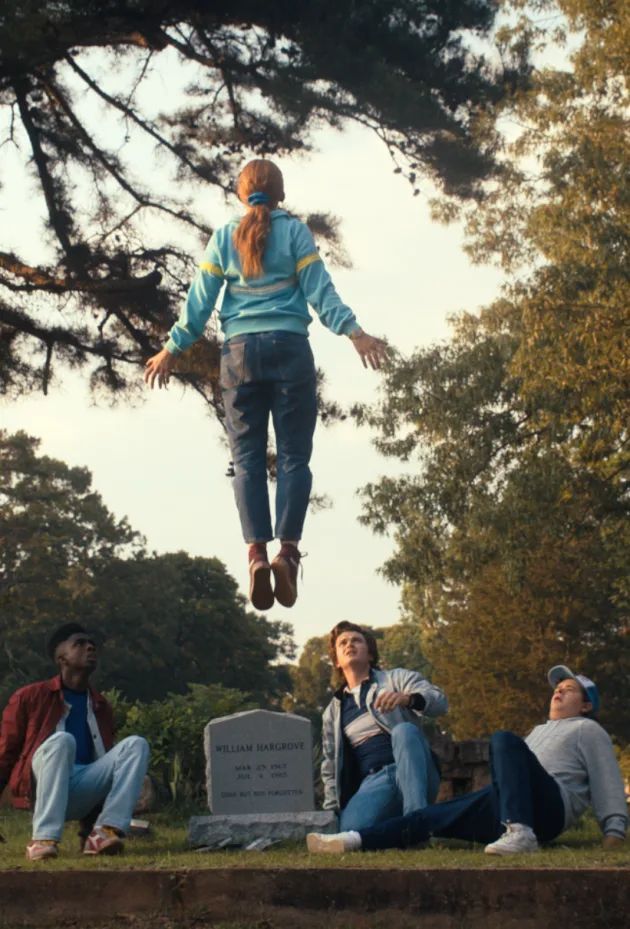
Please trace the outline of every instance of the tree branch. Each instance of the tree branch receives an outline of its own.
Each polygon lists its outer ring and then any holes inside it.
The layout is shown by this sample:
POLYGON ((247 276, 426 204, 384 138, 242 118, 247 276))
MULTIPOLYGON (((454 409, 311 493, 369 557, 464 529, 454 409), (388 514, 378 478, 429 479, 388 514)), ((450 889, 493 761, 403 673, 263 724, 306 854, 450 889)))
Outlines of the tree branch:
MULTIPOLYGON (((43 290, 50 293, 83 292, 97 295, 102 294, 112 295, 117 294, 134 293, 144 289, 154 289, 161 281, 160 271, 154 270, 140 277, 110 278, 101 279, 70 277, 56 277, 44 268, 28 266, 13 254, 0 252, 0 267, 29 282, 33 289, 43 290)), ((10 281, 0 279, 0 284, 15 290, 10 281)))
MULTIPOLYGON (((52 293, 62 293, 70 286, 76 286, 76 281, 54 275, 45 268, 30 266, 22 262, 15 254, 0 252, 0 267, 21 279, 27 281, 30 285, 29 289, 42 289, 52 293)), ((12 289, 20 289, 6 280, 0 279, 0 283, 12 289)))
POLYGON ((147 72, 149 64, 154 54, 154 49, 151 49, 144 62, 140 73, 129 93, 125 106, 129 107, 136 91, 142 82, 147 72))
POLYGON ((48 392, 48 388, 51 372, 51 366, 54 344, 54 342, 47 343, 46 357, 43 370, 42 381, 42 390, 44 395, 47 396, 48 392))
POLYGON ((71 266, 76 268, 76 262, 72 256, 73 246, 67 231, 69 224, 69 218, 65 212, 58 208, 56 200, 53 179, 46 165, 47 157, 42 149, 39 131, 32 120, 26 96, 27 85, 23 82, 16 82, 14 89, 22 121, 28 136, 42 187, 51 225, 71 266))
POLYGON ((118 169, 94 141, 75 114, 59 87, 50 81, 42 81, 43 85, 58 103, 79 135, 105 169, 128 194, 142 207, 156 209, 174 217, 190 225, 207 234, 211 234, 209 228, 203 224, 197 222, 187 211, 174 209, 151 200, 147 195, 139 192, 130 184, 118 169))
POLYGON ((62 344, 75 350, 80 354, 91 354, 100 358, 107 357, 124 362, 132 362, 137 363, 137 358, 133 358, 126 354, 114 351, 112 343, 99 342, 93 345, 83 340, 78 336, 64 328, 58 327, 44 327, 37 324, 29 317, 5 306, 0 306, 0 325, 4 325, 17 331, 32 336, 47 346, 57 344, 62 344))
MULTIPOLYGON (((134 110, 130 108, 124 103, 101 88, 77 63, 71 55, 67 54, 65 59, 81 79, 103 100, 120 111, 170 152, 196 175, 204 180, 208 180, 207 173, 202 171, 199 167, 182 153, 167 139, 151 125, 138 117, 134 110)), ((212 183, 217 183, 214 179, 212 183)))

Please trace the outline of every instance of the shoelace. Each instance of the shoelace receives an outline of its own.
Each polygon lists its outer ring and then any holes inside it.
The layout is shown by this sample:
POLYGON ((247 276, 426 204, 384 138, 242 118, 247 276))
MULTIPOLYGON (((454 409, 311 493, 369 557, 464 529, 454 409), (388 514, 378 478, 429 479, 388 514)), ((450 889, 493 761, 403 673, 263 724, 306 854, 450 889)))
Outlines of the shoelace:
POLYGON ((297 560, 290 555, 283 555, 282 557, 295 566, 297 574, 299 572, 299 577, 302 584, 303 584, 303 580, 304 572, 302 561, 304 558, 308 557, 308 552, 301 552, 297 549, 298 555, 297 560))
POLYGON ((303 562, 302 564, 304 558, 308 557, 308 552, 301 552, 300 553, 298 549, 299 560, 296 566, 299 570, 300 580, 303 584, 303 576, 304 572, 303 567, 303 562))

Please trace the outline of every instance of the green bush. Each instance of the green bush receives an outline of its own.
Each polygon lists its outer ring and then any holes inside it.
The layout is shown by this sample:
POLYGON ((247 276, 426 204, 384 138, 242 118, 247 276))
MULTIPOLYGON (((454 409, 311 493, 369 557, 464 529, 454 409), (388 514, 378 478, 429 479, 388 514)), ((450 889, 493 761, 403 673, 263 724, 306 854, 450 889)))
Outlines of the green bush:
POLYGON ((211 719, 256 707, 243 692, 216 684, 207 685, 189 684, 187 694, 169 694, 165 700, 148 703, 128 702, 115 690, 106 694, 113 707, 118 739, 135 734, 146 738, 151 748, 150 773, 160 790, 167 792, 171 800, 176 803, 198 800, 205 793, 205 762, 203 746, 203 730, 211 719))

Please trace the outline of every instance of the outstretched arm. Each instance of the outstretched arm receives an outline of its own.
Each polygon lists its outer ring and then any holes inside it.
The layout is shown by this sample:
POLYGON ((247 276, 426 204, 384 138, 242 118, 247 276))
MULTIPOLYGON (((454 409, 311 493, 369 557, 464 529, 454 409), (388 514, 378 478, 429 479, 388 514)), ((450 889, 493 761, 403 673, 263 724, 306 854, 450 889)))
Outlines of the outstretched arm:
POLYGON ((296 259, 296 273, 300 288, 309 304, 314 308, 323 324, 336 334, 349 336, 365 368, 379 369, 386 356, 387 346, 385 342, 364 332, 359 325, 350 307, 343 303, 319 254, 312 235, 306 226, 301 223, 295 226, 294 246, 296 259))
POLYGON ((148 360, 145 365, 144 380, 152 389, 157 382, 159 388, 167 387, 176 357, 200 338, 214 308, 216 300, 224 283, 224 277, 220 262, 220 257, 215 235, 213 235, 206 249, 205 255, 190 286, 186 299, 177 321, 170 330, 168 341, 162 350, 148 360))

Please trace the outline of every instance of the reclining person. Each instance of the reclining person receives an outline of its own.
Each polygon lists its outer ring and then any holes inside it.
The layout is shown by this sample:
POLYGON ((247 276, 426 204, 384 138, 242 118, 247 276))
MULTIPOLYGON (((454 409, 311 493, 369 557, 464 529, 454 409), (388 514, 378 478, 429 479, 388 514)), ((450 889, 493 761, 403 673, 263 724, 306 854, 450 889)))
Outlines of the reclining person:
POLYGON ((128 829, 148 766, 149 748, 145 739, 132 735, 113 746, 113 711, 104 697, 89 686, 89 679, 97 664, 95 643, 82 626, 69 622, 55 631, 48 643, 48 651, 60 670, 57 677, 25 686, 11 696, 3 713, 0 734, 0 793, 9 782, 14 807, 33 809, 33 837, 26 849, 27 859, 38 860, 57 857, 65 820, 79 819, 90 823, 83 851, 87 855, 113 854, 123 850, 122 838, 128 829))
POLYGON ((417 672, 403 669, 380 670, 376 640, 366 631, 351 622, 340 622, 330 632, 329 651, 341 685, 323 714, 323 751, 322 774, 325 793, 324 808, 338 811, 341 830, 359 830, 381 822, 393 816, 418 810, 435 800, 439 787, 439 769, 422 730, 422 715, 436 716, 447 712, 447 701, 444 693, 417 672))
POLYGON ((492 784, 484 789, 369 827, 361 827, 334 835, 309 834, 306 841, 310 851, 323 853, 410 847, 423 844, 432 836, 453 838, 486 844, 485 853, 495 855, 537 851, 540 842, 549 842, 575 823, 591 804, 603 834, 604 849, 620 847, 625 838, 628 816, 621 775, 610 738, 596 720, 599 704, 598 690, 594 683, 583 675, 574 675, 566 666, 556 666, 549 671, 548 679, 553 689, 548 722, 534 728, 525 740, 510 732, 498 731, 491 738, 491 762, 492 784))

